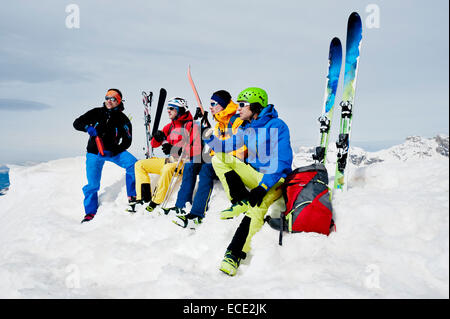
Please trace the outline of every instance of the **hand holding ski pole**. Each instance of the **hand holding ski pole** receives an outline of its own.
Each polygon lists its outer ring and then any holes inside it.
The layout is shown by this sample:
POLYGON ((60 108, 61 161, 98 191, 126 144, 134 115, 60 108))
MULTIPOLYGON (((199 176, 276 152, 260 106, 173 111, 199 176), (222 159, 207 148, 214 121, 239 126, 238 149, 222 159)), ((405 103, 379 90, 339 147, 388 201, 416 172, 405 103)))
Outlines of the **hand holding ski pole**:
POLYGON ((87 129, 87 133, 92 137, 97 137, 97 132, 95 128, 96 127, 90 126, 87 129))
POLYGON ((95 137, 95 141, 100 155, 104 156, 104 148, 103 143, 97 132, 96 127, 98 125, 98 121, 94 126, 88 126, 86 130, 88 134, 92 137, 95 137))

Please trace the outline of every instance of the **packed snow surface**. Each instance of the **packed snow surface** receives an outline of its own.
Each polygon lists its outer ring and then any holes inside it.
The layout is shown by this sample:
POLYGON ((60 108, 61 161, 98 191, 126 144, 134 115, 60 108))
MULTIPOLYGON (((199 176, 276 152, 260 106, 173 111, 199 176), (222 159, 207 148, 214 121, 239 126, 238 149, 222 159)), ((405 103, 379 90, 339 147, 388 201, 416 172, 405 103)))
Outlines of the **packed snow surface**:
MULTIPOLYGON (((225 276, 218 268, 226 248, 243 216, 230 220, 220 220, 218 212, 230 206, 219 182, 215 184, 209 210, 203 224, 195 231, 180 228, 170 221, 173 217, 146 212, 141 205, 136 214, 127 213, 124 171, 113 164, 106 162, 103 173, 98 214, 92 222, 79 224, 84 214, 82 186, 86 184, 84 157, 61 159, 30 166, 9 166, 11 186, 6 195, 0 197, 0 239, 0 298, 319 298, 449 298, 449 175, 448 136, 438 136, 432 139, 411 136, 402 144, 383 151, 371 153, 355 148, 351 149, 351 162, 349 166, 349 187, 346 193, 334 193, 333 206, 337 230, 328 236, 311 233, 285 234, 282 247, 278 245, 278 233, 266 224, 254 237, 250 254, 242 263, 235 277, 225 276)), ((294 166, 310 165, 311 149, 296 150, 294 166)), ((284 203, 281 198, 269 209, 269 214, 277 217, 284 203)), ((335 163, 328 160, 327 166, 332 186, 335 163)), ((328 159, 337 158, 331 145, 328 159)))

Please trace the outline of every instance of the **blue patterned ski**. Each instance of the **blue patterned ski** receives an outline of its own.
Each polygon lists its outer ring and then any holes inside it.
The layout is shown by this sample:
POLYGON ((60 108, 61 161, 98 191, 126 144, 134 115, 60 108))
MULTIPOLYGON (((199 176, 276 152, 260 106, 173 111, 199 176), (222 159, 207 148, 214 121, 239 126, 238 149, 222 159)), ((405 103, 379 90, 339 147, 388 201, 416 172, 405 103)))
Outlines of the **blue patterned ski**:
POLYGON ((327 74, 322 114, 318 119, 320 126, 320 138, 319 145, 315 150, 315 154, 313 154, 313 159, 321 163, 325 164, 326 157, 329 139, 329 135, 334 108, 336 94, 342 63, 342 48, 340 39, 336 37, 331 40, 329 51, 328 66, 328 74, 327 74))
POLYGON ((358 13, 353 12, 348 19, 346 47, 344 83, 344 90, 341 103, 341 113, 339 135, 336 143, 337 149, 337 155, 336 170, 334 184, 334 189, 345 190, 347 187, 347 175, 345 171, 347 164, 350 139, 352 118, 353 114, 354 100, 360 52, 362 37, 362 24, 361 19, 358 13))

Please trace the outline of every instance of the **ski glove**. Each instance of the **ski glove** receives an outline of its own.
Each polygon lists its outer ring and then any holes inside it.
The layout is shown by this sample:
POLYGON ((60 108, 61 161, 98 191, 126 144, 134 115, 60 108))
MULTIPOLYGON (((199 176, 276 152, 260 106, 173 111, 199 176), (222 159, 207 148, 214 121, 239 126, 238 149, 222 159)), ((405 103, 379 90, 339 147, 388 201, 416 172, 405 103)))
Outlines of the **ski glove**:
POLYGON ((205 111, 201 120, 201 123, 202 127, 211 128, 211 124, 209 123, 208 116, 207 118, 208 113, 209 112, 205 111))
POLYGON ((166 136, 163 131, 159 130, 154 134, 154 138, 157 142, 161 143, 162 142, 166 139, 166 136))
POLYGON ((196 111, 194 116, 194 120, 196 120, 203 117, 203 114, 199 106, 198 108, 197 106, 196 111))
POLYGON ((249 198, 249 204, 253 207, 261 205, 263 199, 267 192, 262 186, 256 186, 258 187, 254 188, 250 191, 249 198))
POLYGON ((88 126, 86 130, 88 134, 92 137, 96 137, 98 135, 96 129, 92 126, 88 126))
POLYGON ((209 128, 205 128, 203 131, 203 139, 207 141, 210 140, 212 135, 213 135, 214 131, 214 129, 210 127, 209 128))
POLYGON ((172 149, 172 145, 169 143, 164 143, 162 146, 163 153, 166 155, 170 155, 171 149, 172 149))

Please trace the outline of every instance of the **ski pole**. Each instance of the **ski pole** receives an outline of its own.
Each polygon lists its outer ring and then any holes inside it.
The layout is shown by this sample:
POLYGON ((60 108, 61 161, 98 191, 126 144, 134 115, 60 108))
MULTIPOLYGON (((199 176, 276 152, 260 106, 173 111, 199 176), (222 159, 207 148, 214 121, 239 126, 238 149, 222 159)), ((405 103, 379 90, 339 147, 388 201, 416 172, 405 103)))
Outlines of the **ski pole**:
MULTIPOLYGON (((95 141, 100 154, 102 155, 100 156, 104 156, 104 146, 101 138, 97 135, 95 138, 95 141)), ((95 129, 98 124, 98 121, 94 126, 95 129)))
POLYGON ((168 201, 179 177, 184 166, 184 162, 183 160, 186 151, 190 145, 190 141, 191 135, 193 131, 194 125, 192 125, 192 126, 189 130, 188 137, 188 141, 185 146, 186 147, 183 147, 175 169, 175 172, 171 179, 168 190, 167 190, 162 204, 161 207, 164 208, 168 201))
POLYGON ((282 246, 283 233, 285 217, 284 214, 284 212, 281 212, 280 215, 280 228, 279 241, 279 245, 282 246))
POLYGON ((174 174, 171 179, 169 186, 167 190, 163 201, 161 205, 161 208, 165 208, 174 189, 182 170, 184 166, 184 160, 183 162, 182 157, 181 155, 179 159, 178 159, 174 174))

